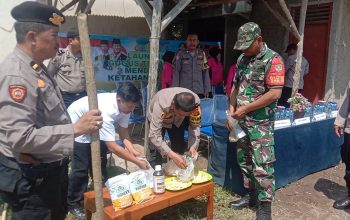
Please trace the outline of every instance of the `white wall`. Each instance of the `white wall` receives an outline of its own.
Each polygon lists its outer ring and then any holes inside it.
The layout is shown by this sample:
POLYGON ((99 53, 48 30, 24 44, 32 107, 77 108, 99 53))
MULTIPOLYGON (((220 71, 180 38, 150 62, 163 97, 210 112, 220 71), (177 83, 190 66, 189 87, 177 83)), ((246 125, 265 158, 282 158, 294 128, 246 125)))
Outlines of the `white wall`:
POLYGON ((14 20, 11 15, 10 13, 13 7, 19 4, 25 0, 0 0, 0 6, 1 4, 0 11, 0 51, 1 49, 0 58, 0 63, 7 55, 7 54, 11 52, 15 46, 16 45, 15 32, 13 28, 14 20))
POLYGON ((341 99, 344 93, 350 79, 350 13, 349 15, 350 7, 350 0, 338 0, 333 3, 332 21, 330 38, 329 45, 328 67, 327 72, 327 80, 325 92, 326 93, 325 98, 328 98, 337 100, 341 99))

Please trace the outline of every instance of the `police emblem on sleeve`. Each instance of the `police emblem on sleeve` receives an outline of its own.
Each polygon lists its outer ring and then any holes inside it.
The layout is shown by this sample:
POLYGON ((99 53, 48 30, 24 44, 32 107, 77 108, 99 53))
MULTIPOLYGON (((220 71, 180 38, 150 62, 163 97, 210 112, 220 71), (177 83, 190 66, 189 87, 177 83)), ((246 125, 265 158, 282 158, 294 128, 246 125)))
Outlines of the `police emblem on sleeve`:
POLYGON ((200 106, 198 106, 191 112, 190 117, 190 122, 192 126, 200 126, 201 124, 201 111, 200 106))
POLYGON ((24 99, 26 95, 26 87, 21 85, 10 85, 9 88, 9 93, 11 98, 16 102, 22 102, 24 99))

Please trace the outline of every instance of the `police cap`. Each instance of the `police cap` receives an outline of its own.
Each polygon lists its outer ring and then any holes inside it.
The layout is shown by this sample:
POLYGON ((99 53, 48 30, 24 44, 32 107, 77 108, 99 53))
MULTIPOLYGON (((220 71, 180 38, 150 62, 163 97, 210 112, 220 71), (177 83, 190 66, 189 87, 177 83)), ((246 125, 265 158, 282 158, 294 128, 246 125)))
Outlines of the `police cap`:
POLYGON ((45 24, 58 27, 59 26, 65 22, 65 20, 64 16, 57 8, 39 3, 37 2, 30 1, 26 1, 16 6, 12 9, 11 14, 14 19, 19 22, 31 22, 45 24))

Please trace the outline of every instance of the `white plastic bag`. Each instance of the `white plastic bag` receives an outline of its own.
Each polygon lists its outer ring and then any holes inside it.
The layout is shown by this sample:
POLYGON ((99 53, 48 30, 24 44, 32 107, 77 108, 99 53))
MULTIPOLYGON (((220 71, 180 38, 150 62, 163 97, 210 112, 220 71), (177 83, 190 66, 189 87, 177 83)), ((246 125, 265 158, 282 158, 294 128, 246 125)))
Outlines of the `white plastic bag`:
POLYGON ((147 170, 143 170, 141 169, 140 171, 144 172, 146 176, 147 184, 150 188, 153 188, 153 176, 154 170, 146 159, 147 158, 141 157, 137 157, 138 159, 143 160, 147 162, 149 168, 147 170))
POLYGON ((229 141, 232 142, 237 142, 238 140, 242 138, 246 135, 245 133, 239 125, 237 120, 233 118, 232 117, 229 113, 230 112, 226 111, 227 119, 229 124, 231 125, 232 129, 230 132, 229 137, 229 141))
POLYGON ((185 169, 180 169, 177 176, 179 180, 179 181, 184 182, 188 182, 193 180, 194 176, 194 158, 193 158, 189 156, 185 155, 184 158, 186 162, 187 166, 187 168, 185 169))

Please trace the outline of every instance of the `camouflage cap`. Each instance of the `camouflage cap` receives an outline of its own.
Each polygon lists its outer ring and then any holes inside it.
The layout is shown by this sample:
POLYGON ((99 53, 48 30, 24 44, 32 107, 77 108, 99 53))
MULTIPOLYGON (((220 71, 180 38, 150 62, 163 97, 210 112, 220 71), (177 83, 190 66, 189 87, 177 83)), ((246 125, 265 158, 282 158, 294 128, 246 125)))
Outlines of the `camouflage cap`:
POLYGON ((258 36, 261 36, 261 30, 257 23, 252 22, 248 22, 241 26, 238 31, 238 34, 236 43, 234 47, 235 50, 244 50, 248 48, 254 41, 258 36))

